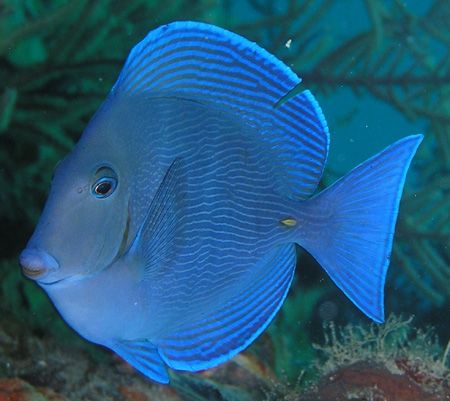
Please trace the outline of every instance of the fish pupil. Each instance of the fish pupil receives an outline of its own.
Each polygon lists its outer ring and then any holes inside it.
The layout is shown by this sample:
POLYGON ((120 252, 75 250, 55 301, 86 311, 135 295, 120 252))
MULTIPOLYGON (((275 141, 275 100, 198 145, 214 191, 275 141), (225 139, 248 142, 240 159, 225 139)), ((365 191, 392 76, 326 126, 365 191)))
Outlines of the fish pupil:
POLYGON ((92 191, 95 196, 99 198, 105 198, 109 196, 115 190, 116 184, 116 180, 112 178, 102 178, 96 182, 92 188, 92 191))
POLYGON ((106 195, 111 190, 112 186, 110 182, 102 182, 98 184, 95 189, 96 194, 101 195, 106 195))
POLYGON ((91 192, 95 197, 100 198, 105 198, 111 195, 115 190, 117 186, 117 176, 115 172, 111 169, 107 167, 101 167, 96 173, 97 175, 100 171, 102 173, 102 177, 98 178, 94 183, 91 188, 91 192))

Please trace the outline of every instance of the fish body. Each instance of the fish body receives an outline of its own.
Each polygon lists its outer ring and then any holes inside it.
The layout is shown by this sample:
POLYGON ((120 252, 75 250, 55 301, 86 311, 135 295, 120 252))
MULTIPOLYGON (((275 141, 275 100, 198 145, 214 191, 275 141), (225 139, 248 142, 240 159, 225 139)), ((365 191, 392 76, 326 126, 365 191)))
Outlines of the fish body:
MULTIPOLYGON (((144 222, 151 202, 166 172, 170 168, 175 155, 183 163, 177 167, 177 178, 181 181, 176 194, 182 199, 178 213, 183 216, 177 221, 177 234, 170 245, 171 249, 161 269, 161 260, 148 268, 128 255, 117 259, 106 269, 74 284, 70 279, 68 285, 49 285, 45 288, 62 312, 69 310, 74 299, 84 298, 86 305, 73 312, 78 315, 70 320, 89 326, 89 322, 101 320, 101 316, 108 316, 114 298, 114 311, 131 305, 126 321, 141 320, 146 315, 148 325, 141 334, 148 338, 192 318, 193 304, 199 315, 203 308, 222 303, 220 295, 234 289, 236 284, 246 285, 245 278, 252 281, 253 275, 247 268, 254 265, 279 245, 284 244, 291 234, 279 221, 296 212, 298 204, 287 200, 273 191, 268 158, 269 152, 257 151, 254 143, 255 129, 248 126, 246 135, 242 137, 243 126, 233 120, 233 116, 189 101, 155 99, 145 100, 146 107, 156 112, 142 123, 149 131, 144 135, 150 140, 142 145, 139 139, 128 136, 129 142, 121 144, 121 158, 134 160, 137 166, 130 169, 130 192, 125 197, 129 199, 129 206, 119 211, 140 217, 131 219, 128 237, 130 242, 144 222), (132 195, 131 188, 139 188, 144 199, 132 195), (146 164, 148 155, 152 155, 148 170, 141 167, 146 164), (260 198, 257 208, 251 206, 253 198, 260 198), (186 287, 181 291, 174 291, 177 283, 186 287), (219 266, 222 274, 216 274, 219 266), (160 119, 165 122, 162 127, 160 119)), ((130 112, 126 107, 122 114, 117 108, 111 113, 119 118, 113 125, 121 131, 120 124, 130 112)), ((105 328, 97 323, 92 326, 100 332, 88 337, 97 343, 104 335, 105 328)), ((109 327, 117 321, 121 330, 123 323, 114 317, 109 327)), ((119 163, 110 157, 109 162, 114 166, 119 163)), ((81 142, 83 148, 95 145, 81 142)), ((141 130, 130 130, 139 135, 143 135, 141 130)), ((100 121, 94 130, 102 130, 100 121)))
MULTIPOLYGON (((133 159, 139 167, 146 164, 147 155, 151 155, 153 169, 132 168, 131 188, 139 188, 147 199, 141 200, 130 192, 127 196, 130 206, 120 211, 141 217, 130 220, 129 238, 135 237, 145 218, 152 200, 164 174, 171 166, 174 156, 183 161, 177 170, 180 185, 177 194, 183 201, 178 212, 183 215, 177 223, 178 236, 172 240, 170 253, 161 270, 159 263, 149 268, 125 255, 106 269, 74 284, 69 279, 69 285, 51 285, 44 287, 64 315, 71 309, 76 315, 68 320, 81 323, 90 330, 81 330, 90 341, 99 342, 116 322, 122 331, 124 323, 113 314, 123 308, 127 322, 137 321, 127 327, 139 327, 140 333, 148 339, 192 319, 195 312, 198 316, 215 304, 220 305, 228 293, 239 291, 242 286, 248 286, 254 278, 249 266, 256 266, 268 257, 274 249, 290 240, 291 233, 281 222, 283 217, 297 214, 298 202, 292 202, 273 191, 270 167, 269 151, 257 150, 255 128, 237 123, 232 115, 184 100, 146 99, 146 107, 157 112, 145 120, 147 143, 141 144, 138 138, 127 138, 131 141, 121 145, 121 157, 133 159), (111 323, 98 324, 100 319, 111 314, 111 299, 115 299, 111 323), (83 307, 78 301, 78 308, 70 307, 74 299, 81 299, 86 303, 83 307), (147 327, 141 328, 142 324, 142 316, 146 316, 147 327), (174 291, 178 282, 184 290, 174 291), (259 199, 257 208, 253 206, 253 199, 259 199), (133 155, 144 155, 140 161, 133 155), (162 128, 160 118, 166 123, 162 128), (148 187, 138 183, 149 183, 148 187), (219 267, 221 274, 216 274, 219 267), (243 129, 247 131, 242 137, 243 129)), ((130 111, 126 107, 123 114, 116 108, 112 114, 119 117, 113 127, 120 127, 120 123, 130 111)), ((142 131, 130 131, 141 135, 142 131)), ((124 337, 133 338, 134 333, 124 337)), ((83 146, 95 146, 89 143, 83 146)))
POLYGON ((295 243, 307 249, 326 270, 334 281, 362 311, 377 322, 383 321, 383 289, 406 170, 423 136, 408 136, 361 165, 326 190, 313 196, 323 172, 329 145, 328 128, 319 106, 308 90, 279 105, 279 100, 300 81, 284 64, 254 44, 230 32, 203 23, 177 22, 156 29, 134 48, 112 90, 71 153, 57 167, 48 200, 37 227, 20 259, 24 273, 42 286, 68 324, 88 340, 109 347, 151 379, 165 384, 169 379, 166 368, 199 371, 224 362, 248 346, 266 328, 281 307, 289 289, 295 269, 295 243))

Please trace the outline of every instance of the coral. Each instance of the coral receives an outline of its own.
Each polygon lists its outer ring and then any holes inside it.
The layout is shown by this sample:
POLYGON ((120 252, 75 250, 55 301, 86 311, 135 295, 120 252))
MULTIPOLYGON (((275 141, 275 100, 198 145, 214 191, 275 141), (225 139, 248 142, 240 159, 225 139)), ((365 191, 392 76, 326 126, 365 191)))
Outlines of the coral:
POLYGON ((411 324, 412 318, 407 319, 391 315, 384 325, 360 325, 352 324, 339 328, 333 323, 329 323, 324 327, 325 339, 323 344, 314 346, 322 356, 308 369, 316 372, 315 379, 305 380, 305 372, 302 372, 294 386, 282 381, 275 382, 266 396, 266 401, 417 401, 441 401, 450 400, 450 374, 448 357, 449 345, 444 352, 431 329, 423 330, 417 329, 411 324))
POLYGON ((119 391, 126 401, 149 401, 149 398, 143 393, 135 389, 124 386, 120 386, 118 389, 119 391))
POLYGON ((430 3, 428 11, 422 16, 416 16, 399 2, 394 2, 390 10, 376 1, 367 1, 369 12, 374 23, 371 30, 344 44, 322 59, 318 76, 305 77, 305 80, 317 80, 318 84, 327 86, 339 84, 348 85, 353 91, 365 91, 397 108, 405 117, 415 122, 422 120, 428 126, 425 145, 419 152, 417 163, 417 185, 405 189, 393 255, 393 264, 399 266, 412 284, 435 305, 443 305, 448 301, 450 294, 449 250, 447 246, 450 236, 450 199, 448 195, 450 188, 449 164, 450 160, 450 66, 448 62, 450 45, 450 3, 435 1, 430 3))
MULTIPOLYGON (((394 373, 383 366, 378 366, 370 361, 363 363, 357 363, 339 368, 331 374, 324 377, 318 384, 314 400, 319 401, 342 401, 346 400, 363 401, 409 401, 413 400, 428 401, 445 401, 442 397, 443 392, 439 395, 431 394, 424 390, 422 386, 413 380, 407 375, 394 373)), ((299 401, 313 399, 309 395, 299 397, 299 401)), ((445 399, 450 399, 450 394, 447 394, 445 399)))
MULTIPOLYGON (((313 392, 321 400, 399 401, 419 400, 434 401, 450 399, 450 375, 445 353, 430 329, 426 330, 415 329, 411 324, 412 319, 406 319, 391 315, 384 325, 371 325, 367 327, 356 325, 348 325, 338 330, 332 322, 325 328, 325 344, 315 346, 325 356, 325 362, 317 365, 321 378, 313 392)), ((307 400, 310 395, 298 399, 307 400)))
POLYGON ((347 365, 369 360, 377 364, 384 365, 394 373, 400 370, 408 374, 414 371, 423 372, 428 379, 429 383, 424 379, 420 380, 417 374, 413 379, 430 388, 436 388, 439 382, 443 383, 445 376, 449 373, 445 355, 432 329, 415 329, 411 324, 412 318, 406 319, 391 314, 383 325, 372 324, 366 327, 353 324, 348 325, 338 330, 332 322, 325 327, 325 345, 314 345, 319 350, 326 356, 326 363, 320 365, 321 372, 330 373, 337 366, 347 365))
MULTIPOLYGON (((282 309, 272 325, 269 328, 270 337, 273 342, 274 352, 273 350, 274 358, 273 364, 277 375, 285 380, 295 380, 299 371, 306 369, 317 356, 312 344, 310 332, 307 327, 314 315, 318 301, 326 292, 325 287, 311 288, 298 287, 297 283, 294 283, 292 292, 285 302, 282 309)), ((264 353, 258 353, 258 355, 264 355, 264 353)))

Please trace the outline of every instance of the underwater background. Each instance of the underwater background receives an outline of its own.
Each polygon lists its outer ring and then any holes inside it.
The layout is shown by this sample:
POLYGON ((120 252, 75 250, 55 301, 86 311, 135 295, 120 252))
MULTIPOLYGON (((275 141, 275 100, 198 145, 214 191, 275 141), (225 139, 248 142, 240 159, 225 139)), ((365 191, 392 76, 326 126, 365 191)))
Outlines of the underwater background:
POLYGON ((286 0, 278 1, 256 0, 115 0, 79 1, 1 0, 0 9, 0 400, 282 400, 437 401, 450 399, 449 367, 450 309, 450 2, 445 0, 286 0), (42 290, 22 276, 16 258, 33 231, 46 197, 55 163, 69 152, 113 84, 131 47, 144 37, 147 32, 167 22, 192 19, 221 26, 258 43, 290 66, 303 80, 299 91, 309 88, 317 98, 328 122, 331 135, 330 154, 322 184, 326 187, 347 171, 399 138, 422 132, 426 136, 411 165, 402 199, 385 294, 386 324, 373 325, 335 286, 310 255, 300 249, 296 277, 285 304, 267 331, 246 351, 224 365, 200 374, 173 374, 171 387, 150 383, 112 353, 85 342, 63 322, 42 290))

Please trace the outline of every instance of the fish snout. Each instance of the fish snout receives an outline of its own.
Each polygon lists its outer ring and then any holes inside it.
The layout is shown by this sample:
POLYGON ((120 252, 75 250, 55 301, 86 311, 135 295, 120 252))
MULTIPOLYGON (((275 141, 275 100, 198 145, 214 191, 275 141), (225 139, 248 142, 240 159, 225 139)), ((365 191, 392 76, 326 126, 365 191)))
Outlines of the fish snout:
POLYGON ((55 258, 46 252, 39 249, 29 249, 27 248, 20 253, 19 259, 19 263, 22 269, 23 274, 27 277, 31 279, 36 280, 40 279, 47 275, 47 273, 57 270, 59 268, 59 264, 55 258))

